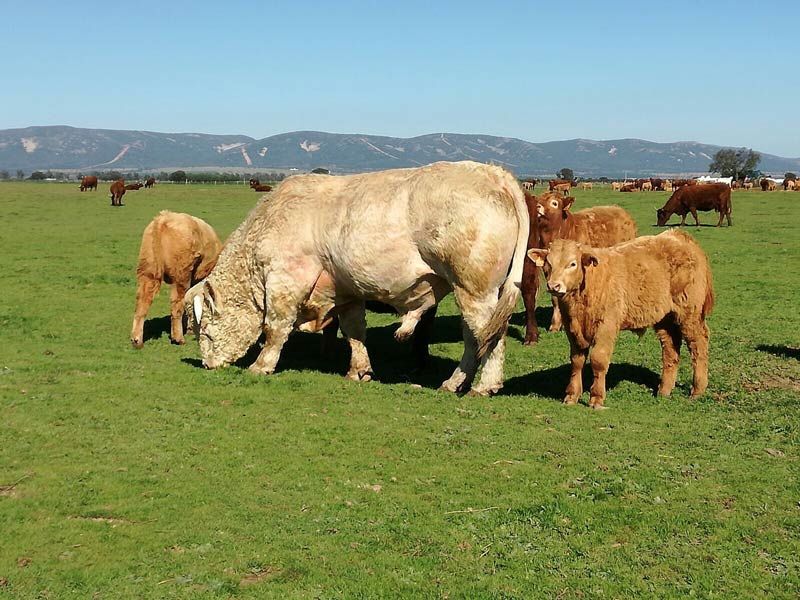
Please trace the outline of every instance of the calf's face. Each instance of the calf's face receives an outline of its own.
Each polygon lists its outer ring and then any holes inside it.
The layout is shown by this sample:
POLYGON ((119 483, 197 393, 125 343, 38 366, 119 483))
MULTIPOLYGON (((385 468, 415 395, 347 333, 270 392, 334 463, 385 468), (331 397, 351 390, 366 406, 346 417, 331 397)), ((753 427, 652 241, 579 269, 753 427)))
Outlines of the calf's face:
POLYGON ((563 222, 569 215, 569 210, 575 199, 574 197, 564 197, 554 193, 546 193, 537 199, 537 211, 541 222, 546 228, 553 229, 559 228, 563 222))
POLYGON ((527 252, 528 256, 537 266, 542 267, 547 279, 547 290, 556 297, 562 297, 580 289, 584 281, 586 269, 598 265, 598 258, 591 253, 583 250, 579 243, 569 240, 560 239, 553 242, 549 249, 532 249, 527 252))

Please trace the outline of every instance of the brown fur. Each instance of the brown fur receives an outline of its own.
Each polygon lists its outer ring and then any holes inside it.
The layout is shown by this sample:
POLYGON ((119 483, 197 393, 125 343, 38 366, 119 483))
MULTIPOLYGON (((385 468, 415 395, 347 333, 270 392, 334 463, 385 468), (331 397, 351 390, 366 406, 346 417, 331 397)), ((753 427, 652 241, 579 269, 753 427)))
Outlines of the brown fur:
POLYGON ((272 190, 271 186, 267 185, 253 185, 255 186, 251 186, 254 191, 259 192, 268 192, 272 190))
POLYGON ((151 177, 146 180, 144 187, 146 189, 154 187, 156 180, 154 177, 151 177))
POLYGON ((142 238, 137 269, 137 285, 136 304, 131 335, 131 343, 136 348, 141 348, 144 342, 143 329, 146 314, 162 282, 173 285, 171 293, 171 329, 170 338, 173 343, 184 344, 183 318, 184 310, 184 295, 190 287, 208 275, 215 265, 222 246, 214 230, 205 221, 187 214, 162 211, 145 228, 142 238))
POLYGON ((80 190, 82 192, 86 190, 91 190, 96 191, 98 184, 98 180, 96 176, 84 176, 81 181, 80 190))
POLYGON ((693 369, 692 398, 700 395, 707 389, 709 332, 705 320, 713 308, 714 298, 711 270, 705 253, 693 238, 679 230, 671 230, 656 236, 645 236, 606 249, 586 247, 569 240, 558 240, 547 250, 531 250, 527 255, 545 269, 549 291, 558 297, 571 350, 572 375, 564 399, 565 404, 576 404, 583 392, 581 373, 590 351, 594 380, 591 388, 590 407, 602 409, 606 393, 605 379, 619 330, 643 331, 647 327, 654 327, 662 346, 662 374, 658 394, 668 396, 674 388, 678 372, 680 345, 685 338, 691 354, 693 369))
POLYGON ((672 214, 677 214, 681 216, 681 221, 680 225, 684 225, 687 213, 691 213, 696 222, 699 227, 698 210, 705 211, 716 210, 719 214, 718 228, 722 223, 723 218, 727 218, 728 225, 732 226, 731 215, 732 210, 731 201, 731 189, 728 185, 721 183, 712 183, 708 184, 681 187, 672 194, 665 205, 657 211, 657 226, 665 226, 672 214))
POLYGON ((137 191, 143 187, 143 183, 138 182, 137 183, 125 185, 125 190, 128 191, 137 191))
MULTIPOLYGON (((574 197, 563 198, 555 193, 544 193, 538 199, 537 212, 540 247, 546 248, 557 239, 566 239, 573 240, 585 245, 595 247, 606 247, 636 238, 637 233, 636 223, 628 212, 617 206, 598 206, 571 213, 570 209, 575 199, 574 197)), ((554 300, 553 305, 553 316, 549 330, 553 332, 560 330, 562 326, 559 308, 554 300)), ((535 312, 535 303, 531 305, 531 310, 535 312)))
POLYGON ((125 194, 126 188, 124 181, 124 179, 119 179, 111 184, 110 188, 111 200, 111 206, 122 206, 122 198, 125 194))
MULTIPOLYGON (((538 326, 535 315, 536 297, 539 286, 539 269, 530 261, 526 260, 523 267, 522 279, 520 288, 526 315, 526 329, 524 341, 525 346, 534 344, 539 340, 538 326)), ((528 249, 540 247, 541 243, 538 226, 537 197, 525 191, 525 198, 530 221, 529 234, 526 251, 528 249)))

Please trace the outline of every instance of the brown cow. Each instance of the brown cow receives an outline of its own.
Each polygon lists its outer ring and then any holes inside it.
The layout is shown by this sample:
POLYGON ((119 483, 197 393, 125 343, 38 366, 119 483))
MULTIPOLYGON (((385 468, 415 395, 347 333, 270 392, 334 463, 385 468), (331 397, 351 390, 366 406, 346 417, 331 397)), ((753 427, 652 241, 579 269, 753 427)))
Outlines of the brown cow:
MULTIPOLYGON (((617 206, 597 206, 570 213, 575 197, 560 198, 555 192, 539 196, 537 209, 539 237, 542 247, 547 248, 557 239, 569 239, 593 247, 606 247, 630 240, 637 236, 637 229, 635 221, 627 211, 617 206)), ((561 315, 557 304, 554 300, 552 319, 549 331, 558 331, 562 328, 561 315)))
POLYGON ((727 184, 715 183, 682 187, 674 192, 663 207, 657 210, 657 226, 664 226, 673 214, 681 215, 681 226, 684 226, 687 213, 691 213, 699 228, 699 221, 696 210, 707 211, 714 210, 719 212, 719 221, 717 227, 721 226, 723 218, 727 218, 728 226, 732 226, 731 215, 732 210, 731 201, 731 189, 727 184))
POLYGON ((745 181, 742 185, 743 189, 747 190, 748 191, 752 189, 754 185, 752 181, 745 181))
POLYGON ((621 187, 620 191, 623 192, 636 192, 641 191, 637 188, 636 188, 635 184, 631 183, 632 184, 626 184, 621 187))
POLYGON ((124 179, 119 179, 111 184, 110 188, 111 198, 111 206, 123 206, 122 202, 122 198, 125 194, 126 188, 124 181, 124 179))
POLYGON ((784 179, 783 184, 784 191, 794 190, 796 186, 796 184, 795 180, 789 179, 784 179))
POLYGON ((562 179, 556 179, 548 181, 549 191, 555 191, 557 185, 569 184, 570 188, 572 186, 572 182, 568 180, 562 179))
POLYGON ((651 188, 652 186, 652 191, 664 191, 665 180, 658 178, 650 178, 651 188))
POLYGON ((254 186, 260 185, 260 180, 256 178, 252 178, 249 180, 249 184, 251 188, 256 187, 254 186))
POLYGON ((95 176, 84 176, 81 181, 80 187, 80 191, 90 190, 97 191, 98 183, 98 178, 95 176))
POLYGON ((620 191, 623 186, 624 185, 620 182, 616 182, 616 181, 611 183, 611 189, 615 191, 620 191))
POLYGON ((136 183, 130 184, 125 185, 125 190, 130 191, 137 191, 143 187, 143 185, 140 181, 136 183))
POLYGON ((546 271, 548 290, 557 298, 565 319, 565 328, 570 345, 571 377, 565 393, 564 404, 576 404, 583 393, 582 371, 591 349, 591 366, 594 378, 590 391, 589 407, 597 409, 603 408, 606 394, 606 376, 619 331, 626 330, 643 333, 646 328, 653 327, 662 345, 662 371, 658 394, 667 397, 674 388, 678 373, 680 347, 685 338, 691 355, 693 370, 692 398, 703 394, 707 387, 709 331, 705 321, 713 309, 714 295, 711 270, 706 254, 692 237, 680 230, 671 230, 656 236, 645 236, 608 248, 585 247, 571 240, 556 240, 549 250, 533 249, 527 255, 546 271))
POLYGON ((269 185, 254 185, 256 186, 252 186, 252 189, 257 192, 268 192, 272 190, 271 186, 269 185))
POLYGON ((650 181, 642 181, 640 185, 640 189, 643 191, 652 191, 653 187, 650 181))
POLYGON ((216 264, 222 245, 214 230, 205 221, 187 214, 161 211, 145 228, 142 238, 137 269, 137 285, 136 304, 131 335, 131 342, 134 348, 141 348, 144 342, 143 331, 145 317, 163 281, 173 285, 171 293, 171 342, 177 344, 184 344, 183 318, 184 310, 184 295, 191 286, 207 276, 216 264))
POLYGON ((143 188, 148 189, 154 187, 156 180, 154 177, 149 177, 146 181, 143 188))
POLYGON ((538 183, 538 180, 534 179, 529 179, 527 180, 523 180, 521 183, 524 191, 531 192, 533 192, 537 183, 538 183))
MULTIPOLYGON (((526 260, 524 263, 520 289, 525 309, 526 321, 526 330, 524 340, 525 346, 534 344, 539 340, 538 326, 535 315, 536 297, 539 286, 538 268, 530 261, 526 260)), ((526 250, 542 246, 538 226, 538 204, 536 196, 525 192, 525 197, 529 218, 529 232, 526 250)), ((559 197, 554 192, 552 196, 559 197)))
POLYGON ((584 182, 580 184, 580 188, 583 190, 592 190, 594 185, 590 182, 584 182))
POLYGON ((676 190, 682 187, 687 186, 696 185, 696 181, 692 179, 677 179, 672 182, 673 189, 676 190))

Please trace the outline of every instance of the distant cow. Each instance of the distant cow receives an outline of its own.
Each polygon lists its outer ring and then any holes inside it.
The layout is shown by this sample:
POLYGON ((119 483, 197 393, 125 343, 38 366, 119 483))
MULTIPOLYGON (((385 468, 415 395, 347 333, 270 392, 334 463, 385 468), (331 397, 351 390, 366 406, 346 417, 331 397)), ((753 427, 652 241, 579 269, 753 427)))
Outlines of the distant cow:
POLYGON ((268 192, 272 190, 272 187, 269 185, 257 185, 252 187, 253 190, 257 192, 268 192))
POLYGON ((88 190, 96 191, 98 186, 98 178, 95 176, 84 176, 81 181, 80 188, 81 192, 88 190))
POLYGON ((616 181, 611 183, 611 189, 615 191, 620 191, 623 186, 624 185, 620 182, 616 182, 616 181))
POLYGON ((146 181, 143 188, 148 189, 154 187, 156 180, 154 177, 149 177, 146 181))
POLYGON ((709 331, 705 321, 713 309, 714 297, 711 269, 706 255, 694 239, 683 231, 671 230, 656 236, 645 236, 606 249, 586 247, 570 240, 558 240, 548 249, 534 249, 527 252, 530 259, 545 269, 548 289, 557 299, 565 318, 565 329, 570 344, 571 376, 564 397, 564 404, 577 404, 583 392, 582 371, 589 354, 594 378, 590 391, 589 406, 596 409, 604 408, 607 373, 619 331, 628 330, 640 333, 653 326, 662 346, 662 371, 658 394, 667 397, 674 388, 678 373, 680 347, 685 339, 691 355, 693 370, 692 398, 703 394, 708 385, 708 363, 709 331))
POLYGON ((572 182, 568 180, 564 179, 553 179, 548 182, 549 191, 555 191, 557 186, 567 184, 572 188, 572 182))
POLYGON ((111 184, 110 188, 111 200, 111 206, 122 206, 122 198, 126 192, 126 188, 125 184, 124 179, 119 179, 111 184))
POLYGON ((754 185, 752 181, 746 181, 742 184, 742 188, 749 191, 749 190, 753 189, 754 185))
MULTIPOLYGON (((555 193, 546 193, 538 198, 537 210, 539 239, 543 248, 547 248, 557 239, 569 239, 593 247, 606 247, 633 239, 637 234, 636 223, 628 212, 617 206, 600 206, 588 208, 572 213, 570 209, 575 199, 571 197, 563 198, 555 193)), ((551 332, 559 331, 563 325, 558 305, 554 302, 552 319, 550 327, 551 332)))
POLYGON ((130 191, 137 191, 143 187, 143 185, 140 181, 136 183, 130 184, 125 185, 125 190, 130 191))
POLYGON ((787 179, 786 178, 783 182, 783 186, 785 191, 795 190, 796 183, 795 180, 787 179))
POLYGON ((643 181, 640 186, 641 191, 652 191, 652 185, 650 181, 643 181))
POLYGON ((650 178, 650 181, 653 191, 664 191, 665 180, 658 178, 650 178))
POLYGON ((674 188, 672 182, 669 180, 664 180, 663 184, 662 185, 662 190, 665 191, 672 192, 674 188))
POLYGON ((171 299, 171 341, 176 344, 184 344, 183 318, 184 312, 184 295, 189 288, 210 273, 217 261, 222 245, 214 230, 205 221, 187 214, 162 211, 147 225, 143 233, 137 269, 137 285, 136 304, 131 335, 131 342, 134 348, 141 348, 144 342, 143 331, 145 317, 162 283, 172 284, 171 299))
POLYGON ((763 178, 760 180, 760 184, 762 191, 774 191, 778 188, 776 182, 767 178, 763 178))
POLYGON ((684 225, 687 213, 691 213, 699 227, 699 220, 697 214, 697 210, 706 211, 714 210, 720 213, 718 227, 722 224, 723 218, 727 218, 728 225, 731 226, 731 189, 727 184, 713 183, 703 185, 685 186, 675 191, 670 197, 664 207, 657 210, 657 226, 664 226, 673 213, 682 216, 680 225, 684 225))
POLYGON ((523 190, 530 192, 534 191, 535 187, 537 183, 537 180, 533 179, 529 180, 523 180, 522 183, 523 190))
POLYGON ((260 185, 260 180, 256 178, 252 178, 249 180, 249 184, 251 188, 256 187, 254 186, 260 185))
POLYGON ((594 185, 590 182, 584 182, 580 184, 580 188, 583 190, 592 190, 594 185))
POLYGON ((623 192, 634 192, 641 191, 632 183, 628 184, 626 184, 621 187, 620 191, 623 192))
POLYGON ((673 189, 676 190, 682 187, 687 186, 696 185, 696 181, 692 179, 677 179, 672 182, 673 189))

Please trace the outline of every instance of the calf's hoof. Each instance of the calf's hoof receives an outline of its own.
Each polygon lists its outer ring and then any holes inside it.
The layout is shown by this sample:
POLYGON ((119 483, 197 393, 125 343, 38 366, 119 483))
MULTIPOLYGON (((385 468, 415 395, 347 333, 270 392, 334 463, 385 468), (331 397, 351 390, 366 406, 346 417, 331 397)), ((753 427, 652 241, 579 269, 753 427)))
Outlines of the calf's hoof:
MULTIPOLYGON (((256 375, 270 375, 275 371, 263 367, 255 363, 248 367, 249 372, 256 375)), ((214 366, 210 368, 215 368, 214 366)))
POLYGON ((579 399, 579 395, 569 394, 567 395, 566 395, 563 401, 564 406, 565 405, 577 405, 579 399))
POLYGON ((604 399, 599 397, 590 397, 589 407, 595 410, 603 410, 608 408, 604 406, 604 399))
POLYGON ((560 324, 558 325, 551 325, 548 330, 551 333, 555 333, 561 331, 561 326, 560 324))

